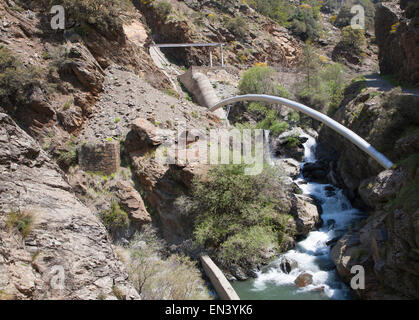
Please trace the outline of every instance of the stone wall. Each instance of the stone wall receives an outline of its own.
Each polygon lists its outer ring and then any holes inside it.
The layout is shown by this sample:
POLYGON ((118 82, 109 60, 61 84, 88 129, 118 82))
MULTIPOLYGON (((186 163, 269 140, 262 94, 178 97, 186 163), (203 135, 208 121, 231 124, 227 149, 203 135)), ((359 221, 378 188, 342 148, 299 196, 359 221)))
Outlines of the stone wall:
POLYGON ((86 171, 97 172, 101 172, 108 175, 114 173, 119 169, 120 165, 120 150, 119 143, 115 142, 106 142, 108 143, 98 144, 93 145, 91 144, 87 144, 82 146, 79 152, 79 164, 82 170, 86 171))

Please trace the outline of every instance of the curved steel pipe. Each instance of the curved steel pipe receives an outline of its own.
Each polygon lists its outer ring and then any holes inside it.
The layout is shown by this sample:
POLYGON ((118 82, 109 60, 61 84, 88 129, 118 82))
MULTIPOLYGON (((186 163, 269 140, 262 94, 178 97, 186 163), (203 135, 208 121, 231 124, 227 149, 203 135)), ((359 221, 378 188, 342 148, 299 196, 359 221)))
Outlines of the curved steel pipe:
POLYGON ((297 102, 283 98, 274 96, 257 94, 250 94, 246 95, 238 96, 222 100, 209 109, 210 111, 214 111, 226 105, 242 101, 260 101, 269 103, 285 105, 293 109, 301 112, 323 123, 346 138, 372 157, 382 166, 387 169, 391 168, 393 164, 388 158, 378 151, 370 144, 355 133, 339 123, 324 114, 297 102))

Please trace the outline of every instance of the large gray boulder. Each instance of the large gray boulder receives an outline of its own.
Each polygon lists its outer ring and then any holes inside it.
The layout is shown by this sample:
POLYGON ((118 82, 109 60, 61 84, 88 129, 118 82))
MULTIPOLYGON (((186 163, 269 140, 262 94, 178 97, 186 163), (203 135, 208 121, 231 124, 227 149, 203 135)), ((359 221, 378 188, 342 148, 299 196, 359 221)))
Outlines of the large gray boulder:
POLYGON ((291 211, 292 214, 296 223, 296 236, 306 236, 310 231, 314 230, 319 227, 322 223, 320 216, 320 212, 318 207, 313 199, 309 197, 304 195, 300 195, 296 194, 295 197, 294 206, 291 211))

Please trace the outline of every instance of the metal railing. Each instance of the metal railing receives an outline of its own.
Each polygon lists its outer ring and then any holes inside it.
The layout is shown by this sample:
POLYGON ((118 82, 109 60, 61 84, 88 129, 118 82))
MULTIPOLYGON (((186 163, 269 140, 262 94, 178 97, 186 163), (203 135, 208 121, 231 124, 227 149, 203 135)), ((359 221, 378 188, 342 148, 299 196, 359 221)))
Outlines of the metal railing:
POLYGON ((283 98, 274 96, 257 94, 246 95, 238 96, 226 99, 219 102, 210 108, 210 111, 214 111, 224 106, 238 102, 245 101, 258 101, 284 105, 301 112, 323 123, 350 141, 373 158, 386 169, 393 167, 393 163, 388 158, 378 151, 370 144, 358 135, 333 119, 322 113, 297 102, 283 98))
POLYGON ((150 45, 150 47, 165 48, 176 48, 197 47, 209 47, 210 62, 210 66, 213 67, 213 57, 212 48, 217 47, 221 48, 220 49, 221 62, 221 66, 224 67, 224 53, 223 49, 224 43, 170 43, 156 44, 154 43, 150 45))

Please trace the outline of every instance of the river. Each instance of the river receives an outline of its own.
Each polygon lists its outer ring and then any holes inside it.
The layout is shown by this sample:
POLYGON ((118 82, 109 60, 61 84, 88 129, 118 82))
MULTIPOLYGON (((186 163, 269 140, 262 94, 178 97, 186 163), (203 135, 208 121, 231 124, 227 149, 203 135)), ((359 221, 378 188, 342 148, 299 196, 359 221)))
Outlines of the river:
MULTIPOLYGON (((232 281, 232 285, 241 299, 287 300, 292 299, 314 300, 337 299, 352 299, 351 290, 340 280, 330 256, 330 247, 325 243, 343 234, 352 223, 364 217, 363 213, 353 208, 341 190, 329 184, 323 184, 305 181, 301 174, 294 180, 305 194, 311 196, 319 201, 322 208, 323 225, 319 230, 310 232, 305 239, 297 243, 295 248, 279 256, 269 267, 257 272, 257 278, 244 281, 232 281), (298 288, 293 281, 303 272, 313 275, 313 283, 303 288, 298 288), (297 262, 299 266, 287 274, 279 268, 279 263, 284 256, 297 262)), ((306 163, 316 161, 314 150, 316 146, 316 140, 312 137, 307 135, 308 140, 304 145, 305 153, 301 168, 306 163)))

